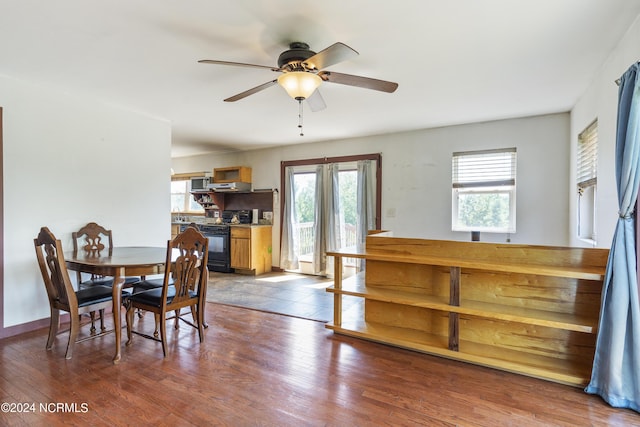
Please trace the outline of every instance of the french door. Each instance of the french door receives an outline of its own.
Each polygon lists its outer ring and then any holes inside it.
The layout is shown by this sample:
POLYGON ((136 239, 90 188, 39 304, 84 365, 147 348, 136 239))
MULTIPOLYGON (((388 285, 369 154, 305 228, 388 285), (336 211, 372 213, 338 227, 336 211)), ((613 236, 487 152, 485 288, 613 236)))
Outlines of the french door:
MULTIPOLYGON (((350 247, 356 247, 363 243, 368 229, 380 229, 380 192, 381 184, 379 155, 369 155, 290 162, 283 162, 283 195, 281 199, 282 210, 281 266, 287 270, 311 274, 332 275, 333 271, 332 257, 327 258, 325 252, 350 247)), ((345 264, 345 273, 354 272, 357 268, 354 260, 348 260, 345 264)))

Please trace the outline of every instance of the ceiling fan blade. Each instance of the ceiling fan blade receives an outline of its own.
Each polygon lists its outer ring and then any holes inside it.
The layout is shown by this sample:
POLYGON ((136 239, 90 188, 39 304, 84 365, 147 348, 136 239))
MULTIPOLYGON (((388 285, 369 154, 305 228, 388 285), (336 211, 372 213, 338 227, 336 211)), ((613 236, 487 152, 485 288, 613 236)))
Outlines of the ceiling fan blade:
POLYGON ((315 112, 320 111, 326 108, 326 104, 323 98, 318 89, 316 89, 306 100, 311 110, 311 111, 315 112))
POLYGON ((340 42, 338 42, 319 52, 305 60, 304 63, 310 69, 320 70, 351 58, 360 54, 350 47, 340 42))
POLYGON ((198 63, 221 65, 239 66, 241 67, 258 68, 269 69, 277 72, 282 71, 280 68, 276 67, 260 65, 225 61, 213 60, 209 60, 203 59, 205 60, 199 60, 198 63))
POLYGON ((240 93, 231 97, 223 100, 226 102, 234 102, 256 93, 277 84, 277 79, 260 85, 246 91, 240 93))
POLYGON ((365 77, 333 72, 327 71, 323 71, 317 74, 325 81, 341 84, 359 87, 381 91, 389 93, 393 93, 397 89, 398 85, 397 83, 376 79, 365 77))

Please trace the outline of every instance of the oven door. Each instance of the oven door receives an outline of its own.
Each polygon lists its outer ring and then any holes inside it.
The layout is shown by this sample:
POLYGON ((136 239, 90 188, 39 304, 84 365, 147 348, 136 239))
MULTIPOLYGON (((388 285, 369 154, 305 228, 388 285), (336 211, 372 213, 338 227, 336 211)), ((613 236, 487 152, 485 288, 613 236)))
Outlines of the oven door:
POLYGON ((233 272, 230 266, 230 238, 228 232, 226 233, 202 233, 207 237, 209 241, 208 267, 210 271, 225 272, 233 272))

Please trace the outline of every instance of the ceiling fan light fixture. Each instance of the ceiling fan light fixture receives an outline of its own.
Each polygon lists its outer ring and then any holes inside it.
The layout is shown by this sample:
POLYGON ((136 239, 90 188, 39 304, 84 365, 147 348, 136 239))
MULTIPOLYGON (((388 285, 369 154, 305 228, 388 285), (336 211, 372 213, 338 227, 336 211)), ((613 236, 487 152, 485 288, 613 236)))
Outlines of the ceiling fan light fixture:
POLYGON ((298 100, 302 100, 311 96, 315 90, 319 87, 322 82, 322 78, 315 73, 302 71, 294 71, 290 72, 286 72, 279 76, 277 80, 279 84, 283 87, 292 98, 298 100))

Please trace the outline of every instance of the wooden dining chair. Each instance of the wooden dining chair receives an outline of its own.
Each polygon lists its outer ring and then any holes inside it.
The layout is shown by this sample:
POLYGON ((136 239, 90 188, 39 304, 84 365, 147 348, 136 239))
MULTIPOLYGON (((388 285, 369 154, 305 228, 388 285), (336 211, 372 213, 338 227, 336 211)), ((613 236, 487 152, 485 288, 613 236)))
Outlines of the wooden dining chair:
POLYGON ((65 263, 61 241, 57 239, 47 227, 42 227, 34 243, 38 262, 48 296, 51 314, 49 332, 46 349, 50 350, 58 333, 60 318, 60 311, 68 312, 70 316, 70 322, 69 335, 65 358, 71 359, 75 342, 80 342, 103 335, 108 332, 103 328, 99 334, 92 334, 79 340, 77 338, 80 325, 80 315, 100 311, 112 306, 112 287, 97 285, 88 288, 75 291, 72 285, 65 263))
MULTIPOLYGON (((77 231, 72 233, 73 250, 75 254, 80 250, 84 251, 88 256, 103 256, 111 254, 113 246, 113 240, 112 231, 94 222, 90 222, 77 231)), ((92 275, 89 280, 82 280, 82 273, 77 271, 77 282, 79 287, 84 288, 95 285, 109 286, 113 286, 113 277, 108 277, 92 275)), ((125 282, 123 287, 129 287, 133 284, 141 281, 140 277, 132 276, 134 277, 125 277, 125 282)))
POLYGON ((167 357, 167 334, 166 329, 167 313, 174 313, 175 326, 178 330, 180 320, 197 329, 200 343, 204 341, 204 312, 207 282, 208 278, 207 262, 208 256, 208 239, 201 234, 197 229, 190 227, 168 242, 163 283, 162 287, 134 293, 128 298, 126 304, 127 308, 126 317, 128 341, 125 345, 130 346, 133 341, 133 333, 162 343, 163 356, 167 357), (153 312, 155 317, 156 325, 160 325, 160 338, 133 330, 133 316, 136 309, 153 312), (185 319, 181 314, 181 310, 190 306, 192 321, 185 319))
MULTIPOLYGON (((106 228, 94 222, 90 222, 72 234, 73 251, 76 253, 81 250, 88 256, 105 256, 112 254, 113 244, 112 230, 106 228)), ((112 286, 115 278, 92 274, 88 280, 83 280, 82 272, 76 271, 78 288, 86 288, 97 285, 104 286, 112 286)), ((140 282, 143 278, 135 276, 126 277, 122 288, 129 288, 133 285, 140 282)), ((101 330, 104 331, 104 311, 99 311, 101 330)), ((91 312, 91 332, 95 333, 95 316, 91 312)))

